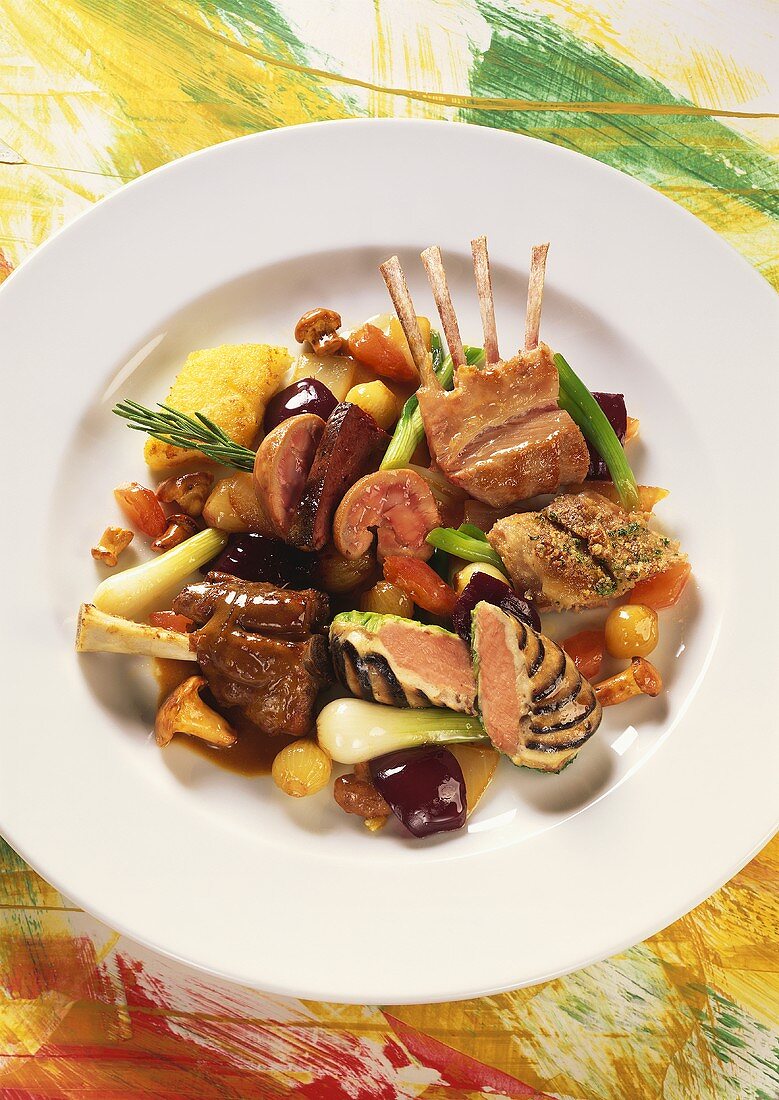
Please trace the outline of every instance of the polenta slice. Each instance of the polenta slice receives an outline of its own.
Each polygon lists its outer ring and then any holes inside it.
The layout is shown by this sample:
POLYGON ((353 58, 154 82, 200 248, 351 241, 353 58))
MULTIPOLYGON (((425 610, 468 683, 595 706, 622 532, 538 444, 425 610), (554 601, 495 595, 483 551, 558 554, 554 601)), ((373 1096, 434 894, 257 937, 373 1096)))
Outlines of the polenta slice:
MULTIPOLYGON (((287 348, 262 344, 239 344, 191 352, 178 374, 166 398, 166 405, 189 414, 201 412, 210 418, 236 442, 249 448, 253 445, 261 424, 267 402, 274 393, 291 362, 287 348)), ((147 464, 154 471, 168 471, 194 459, 208 460, 199 452, 171 446, 151 437, 146 443, 144 453, 147 464)))

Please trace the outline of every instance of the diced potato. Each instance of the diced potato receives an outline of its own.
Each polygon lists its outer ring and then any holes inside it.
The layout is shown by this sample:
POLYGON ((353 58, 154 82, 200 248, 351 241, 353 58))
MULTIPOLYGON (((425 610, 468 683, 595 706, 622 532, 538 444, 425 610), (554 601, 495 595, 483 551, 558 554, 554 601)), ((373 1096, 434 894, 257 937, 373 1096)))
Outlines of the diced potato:
POLYGON ((328 387, 339 402, 343 401, 354 384, 357 365, 349 356, 316 356, 303 351, 295 362, 292 381, 310 377, 315 378, 328 387))
POLYGON ((358 406, 373 417, 379 426, 386 431, 392 430, 399 417, 404 403, 402 398, 398 396, 381 381, 377 380, 353 386, 346 395, 346 400, 358 406))
MULTIPOLYGON (((266 404, 277 388, 291 361, 288 349, 262 344, 221 345, 220 347, 191 352, 175 379, 166 399, 167 405, 186 413, 201 412, 210 418, 236 442, 247 447, 252 446, 262 421, 266 404)), ((171 470, 194 459, 203 460, 199 452, 170 446, 154 439, 148 439, 144 451, 147 464, 155 471, 171 470)))

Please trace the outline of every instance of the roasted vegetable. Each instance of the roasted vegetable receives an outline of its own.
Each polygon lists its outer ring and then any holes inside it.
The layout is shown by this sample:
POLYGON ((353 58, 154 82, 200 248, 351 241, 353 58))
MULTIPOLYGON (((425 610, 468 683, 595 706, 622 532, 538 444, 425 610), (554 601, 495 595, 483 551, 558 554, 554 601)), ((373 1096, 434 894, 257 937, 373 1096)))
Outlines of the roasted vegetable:
POLYGON ((691 574, 690 562, 682 561, 673 564, 663 572, 646 580, 640 581, 629 593, 630 602, 640 603, 657 610, 672 606, 677 602, 684 590, 691 574))
POLYGON ((622 506, 629 512, 639 508, 639 499, 636 480, 619 439, 607 416, 593 395, 575 373, 560 353, 553 355, 560 379, 559 406, 568 412, 587 440, 604 460, 619 495, 622 506))
POLYGON ((462 771, 456 757, 443 746, 427 746, 423 748, 399 750, 371 761, 370 772, 374 785, 403 826, 415 837, 423 837, 460 828, 465 824, 467 813, 467 796, 462 771))
POLYGON ((131 619, 141 619, 151 610, 169 607, 174 596, 191 574, 221 551, 227 542, 227 536, 223 533, 209 528, 197 533, 179 545, 148 561, 109 577, 99 585, 93 598, 94 605, 100 610, 131 619))
POLYGON ((577 669, 583 677, 591 681, 597 676, 600 671, 605 648, 605 639, 603 630, 584 630, 568 638, 561 643, 562 647, 574 662, 577 669))
POLYGON ((442 580, 434 570, 423 561, 409 557, 390 556, 385 559, 383 567, 386 580, 405 591, 416 605, 433 614, 444 617, 451 615, 457 600, 456 592, 442 580))
POLYGON ((331 390, 319 378, 307 377, 292 383, 274 395, 267 405, 264 418, 264 429, 267 434, 288 419, 303 414, 313 414, 326 421, 334 410, 338 402, 331 390))
POLYGON ((476 572, 458 598, 452 614, 453 628, 466 643, 470 645, 471 637, 472 614, 477 604, 483 601, 493 604, 514 617, 538 630, 541 626, 539 615, 532 603, 516 595, 507 583, 485 573, 476 572))
POLYGON ((607 617, 604 630, 606 647, 611 656, 620 659, 628 659, 634 657, 647 657, 657 645, 659 634, 657 613, 646 605, 631 603, 614 608, 607 617))
POLYGON ((460 529, 445 528, 439 527, 430 532, 427 537, 427 541, 433 546, 466 561, 483 562, 491 565, 505 574, 507 571, 497 551, 483 538, 476 538, 460 529))
POLYGON ((489 740, 478 718, 440 708, 413 710, 383 706, 355 699, 340 699, 325 705, 317 719, 317 735, 319 743, 335 762, 350 765, 369 760, 395 750, 431 744, 489 744, 489 740))
POLYGON ((468 649, 458 636, 436 626, 429 626, 394 615, 381 615, 358 612, 348 612, 336 616, 330 627, 331 655, 336 675, 352 693, 364 699, 399 707, 421 708, 433 705, 470 713, 475 711, 475 683, 468 649))

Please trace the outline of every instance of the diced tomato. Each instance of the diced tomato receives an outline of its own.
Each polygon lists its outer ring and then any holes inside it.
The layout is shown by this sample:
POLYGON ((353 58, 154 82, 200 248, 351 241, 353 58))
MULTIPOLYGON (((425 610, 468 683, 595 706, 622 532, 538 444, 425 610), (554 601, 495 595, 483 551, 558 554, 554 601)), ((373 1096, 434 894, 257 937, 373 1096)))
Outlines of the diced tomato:
POLYGON ((184 633, 189 631, 194 624, 193 620, 183 615, 176 613, 170 610, 150 612, 149 621, 151 625, 166 629, 184 633))
POLYGON ((385 580, 401 589, 420 607, 435 615, 450 616, 457 600, 456 592, 439 577, 437 573, 426 563, 418 559, 399 556, 391 556, 385 559, 383 566, 385 580))
POLYGON ((681 562, 673 565, 662 573, 638 583, 628 595, 626 601, 632 604, 642 604, 657 610, 673 606, 679 599, 691 574, 691 565, 687 562, 681 562))
POLYGON ((417 371, 398 345, 374 325, 366 323, 353 332, 348 340, 348 350, 354 359, 368 367, 380 376, 401 382, 417 381, 417 371))
POLYGON ((144 534, 153 539, 159 538, 167 528, 166 516, 154 492, 136 482, 129 482, 118 486, 114 491, 115 498, 130 522, 144 534))
POLYGON ((605 638, 603 630, 584 630, 570 637, 562 642, 562 647, 571 658, 580 674, 586 679, 591 680, 598 675, 603 660, 605 645, 605 638))

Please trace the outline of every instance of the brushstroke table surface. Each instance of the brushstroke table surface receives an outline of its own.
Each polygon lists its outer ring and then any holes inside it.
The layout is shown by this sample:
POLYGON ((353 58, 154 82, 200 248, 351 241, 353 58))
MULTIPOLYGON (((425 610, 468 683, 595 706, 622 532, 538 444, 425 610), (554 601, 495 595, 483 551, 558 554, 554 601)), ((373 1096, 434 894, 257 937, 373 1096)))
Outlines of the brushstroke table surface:
MULTIPOLYGON (((647 5, 640 0, 600 0, 590 5, 541 0, 523 5, 472 0, 318 3, 300 0, 164 0, 152 4, 100 0, 0 0, 0 118, 0 279, 53 231, 130 178, 195 149, 248 132, 317 119, 386 115, 464 120, 528 133, 590 155, 644 180, 693 212, 728 240, 776 286, 777 282, 777 115, 768 0, 647 5)), ((357 1008, 271 998, 194 973, 129 943, 68 903, 4 845, 0 852, 0 1092, 4 1098, 237 1097, 472 1098, 481 1096, 583 1098, 645 1097, 766 1100, 779 1094, 779 841, 775 840, 721 891, 676 924, 620 956, 540 987, 453 1005, 357 1008)))

